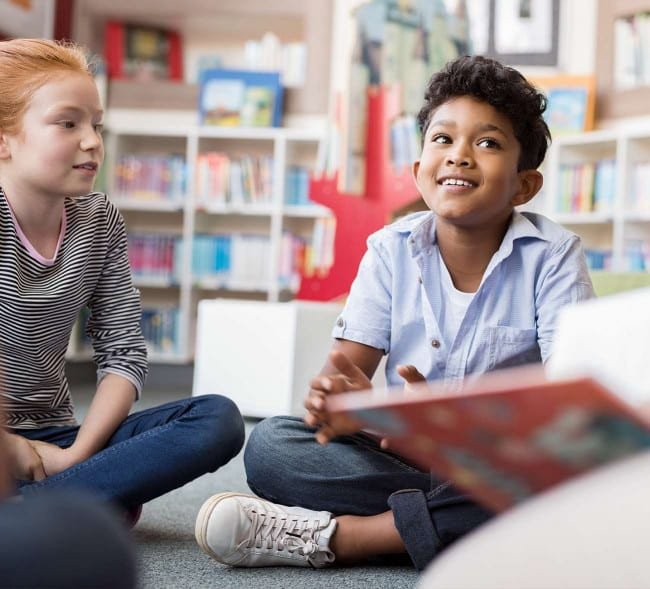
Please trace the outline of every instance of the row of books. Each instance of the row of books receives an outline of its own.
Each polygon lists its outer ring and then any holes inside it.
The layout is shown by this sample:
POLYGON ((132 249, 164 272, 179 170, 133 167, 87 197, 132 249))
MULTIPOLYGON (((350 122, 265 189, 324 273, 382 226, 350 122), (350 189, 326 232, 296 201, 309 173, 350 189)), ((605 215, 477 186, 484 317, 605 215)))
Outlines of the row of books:
POLYGON ((396 170, 399 171, 406 167, 410 168, 414 161, 418 160, 420 155, 420 138, 415 115, 404 115, 397 118, 391 123, 390 130, 391 157, 392 163, 396 170))
POLYGON ((307 51, 305 43, 299 42, 282 43, 277 35, 267 31, 260 40, 250 40, 245 43, 244 50, 244 62, 246 69, 254 71, 279 71, 283 87, 298 87, 304 85, 306 75, 307 51))
POLYGON ((273 169, 274 161, 272 156, 231 158, 224 153, 216 152, 211 152, 198 155, 196 174, 196 196, 198 205, 208 208, 228 204, 268 204, 272 202, 273 186, 273 169))
POLYGON ((114 191, 120 195, 127 195, 132 198, 155 199, 179 199, 186 193, 187 165, 184 157, 179 155, 169 155, 161 156, 155 155, 127 154, 122 156, 117 160, 114 171, 114 191))
POLYGON ((141 327, 149 352, 164 354, 174 354, 179 352, 180 314, 180 309, 177 307, 144 307, 142 311, 141 327))
MULTIPOLYGON (((265 235, 235 233, 226 235, 200 235, 195 238, 192 263, 192 271, 195 279, 202 288, 237 290, 267 290, 270 284, 271 258, 270 238, 265 235)), ((319 263, 323 256, 320 251, 315 258, 311 241, 286 231, 281 241, 278 281, 280 287, 295 290, 299 287, 301 275, 308 271, 314 272, 314 263, 319 263)))
POLYGON ((589 162, 574 164, 564 164, 559 167, 559 187, 556 205, 556 212, 589 212, 593 211, 606 212, 612 209, 615 196, 616 183, 615 160, 611 159, 606 159, 595 162, 589 162))
POLYGON ((153 234, 128 234, 128 253, 130 266, 135 280, 141 282, 158 282, 162 285, 170 285, 178 282, 178 278, 174 269, 181 267, 180 261, 182 254, 182 239, 176 236, 153 234))
MULTIPOLYGON (((268 235, 234 233, 213 235, 197 235, 194 240, 192 267, 194 279, 204 287, 240 290, 268 289, 270 261, 270 239, 268 235)), ((335 229, 335 219, 317 219, 311 239, 307 239, 289 232, 283 232, 280 248, 279 282, 282 287, 297 290, 301 276, 324 275, 332 265, 335 229)), ((180 281, 179 273, 182 266, 182 250, 183 240, 179 237, 154 234, 128 234, 129 259, 135 283, 165 286, 176 284, 180 281)))
POLYGON ((625 252, 625 257, 626 267, 628 271, 650 271, 650 241, 646 240, 630 240, 626 243, 625 252))
POLYGON ((311 240, 285 231, 282 236, 279 275, 280 286, 295 292, 300 288, 300 281, 303 276, 309 278, 314 276, 321 277, 326 276, 334 262, 334 241, 336 222, 334 218, 323 218, 316 221, 311 240))
POLYGON ((650 14, 645 12, 626 17, 616 18, 614 25, 614 81, 617 89, 625 89, 650 85, 650 14))
MULTIPOLYGON (((633 272, 644 271, 650 271, 650 241, 638 240, 631 240, 626 243, 623 255, 624 257, 623 261, 625 271, 633 272)), ((584 253, 590 270, 610 270, 612 266, 612 251, 586 248, 584 253)))
POLYGON ((288 166, 286 174, 285 204, 292 205, 307 205, 312 204, 309 198, 309 183, 310 173, 308 168, 304 166, 299 166, 288 166))
POLYGON ((588 268, 591 270, 607 270, 611 269, 612 255, 612 250, 604 250, 588 248, 585 248, 584 252, 588 268))
MULTIPOLYGON (((180 308, 173 306, 167 306, 155 307, 150 306, 142 308, 141 327, 149 352, 164 354, 174 354, 179 352, 179 334, 180 308)), ((92 353, 92 345, 86 331, 89 314, 88 308, 84 307, 80 314, 72 336, 75 340, 74 347, 79 353, 92 353)))

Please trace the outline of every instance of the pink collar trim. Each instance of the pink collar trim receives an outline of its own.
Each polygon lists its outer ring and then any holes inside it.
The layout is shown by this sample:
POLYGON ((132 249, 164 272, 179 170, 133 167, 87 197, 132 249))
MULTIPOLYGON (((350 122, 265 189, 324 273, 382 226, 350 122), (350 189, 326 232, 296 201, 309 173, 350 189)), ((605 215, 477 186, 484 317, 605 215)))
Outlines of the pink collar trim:
POLYGON ((60 248, 65 235, 67 220, 65 206, 63 212, 60 232, 55 251, 53 257, 49 259, 41 255, 33 246, 25 235, 16 218, 8 199, 5 197, 12 219, 17 234, 21 242, 35 260, 46 266, 52 266, 55 262, 60 248))

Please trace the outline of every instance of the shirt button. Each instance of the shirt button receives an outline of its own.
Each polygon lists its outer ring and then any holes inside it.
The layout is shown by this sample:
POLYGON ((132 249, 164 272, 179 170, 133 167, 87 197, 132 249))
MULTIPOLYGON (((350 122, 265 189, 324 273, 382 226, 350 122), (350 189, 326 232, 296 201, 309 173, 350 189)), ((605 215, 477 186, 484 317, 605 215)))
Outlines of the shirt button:
POLYGON ((339 318, 336 323, 337 326, 339 327, 343 327, 344 323, 343 319, 341 318, 339 318))
POLYGON ((419 275, 418 280, 419 284, 422 284, 423 282, 421 275, 420 277, 419 275))
POLYGON ((437 349, 438 348, 440 347, 440 341, 436 339, 433 339, 431 342, 432 347, 437 349))

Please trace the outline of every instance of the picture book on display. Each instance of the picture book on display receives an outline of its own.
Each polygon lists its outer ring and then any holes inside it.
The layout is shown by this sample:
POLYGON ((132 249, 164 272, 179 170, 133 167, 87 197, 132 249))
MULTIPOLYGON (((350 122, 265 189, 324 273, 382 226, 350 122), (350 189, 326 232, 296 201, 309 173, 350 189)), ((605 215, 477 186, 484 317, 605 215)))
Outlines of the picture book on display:
POLYGON ((327 399, 329 410, 335 414, 346 414, 365 428, 389 437, 391 450, 426 470, 430 469, 440 480, 449 480, 489 508, 500 511, 567 479, 650 446, 650 425, 598 381, 587 377, 549 382, 540 366, 508 369, 488 374, 455 391, 434 382, 385 389, 336 395, 327 399))
POLYGON ((142 81, 148 81, 156 79, 180 81, 183 77, 182 66, 182 51, 180 35, 176 32, 158 28, 129 24, 110 20, 106 24, 105 47, 105 56, 109 78, 125 78, 142 81))
POLYGON ((199 101, 200 123, 204 125, 258 127, 281 126, 283 90, 278 72, 255 72, 243 70, 208 69, 201 72, 200 79, 200 94, 199 101))

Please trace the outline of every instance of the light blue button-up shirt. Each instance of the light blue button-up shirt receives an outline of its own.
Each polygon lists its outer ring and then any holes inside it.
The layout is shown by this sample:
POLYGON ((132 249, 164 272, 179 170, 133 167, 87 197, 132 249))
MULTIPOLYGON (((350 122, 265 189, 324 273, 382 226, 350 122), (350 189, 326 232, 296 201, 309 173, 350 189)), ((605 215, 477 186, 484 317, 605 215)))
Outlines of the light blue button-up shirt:
POLYGON ((441 325, 445 311, 444 289, 441 283, 441 259, 437 252, 435 216, 432 212, 415 213, 372 234, 345 307, 332 332, 333 336, 381 349, 388 354, 386 369, 387 384, 403 384, 395 369, 398 364, 413 364, 428 380, 443 379, 449 383, 471 375, 506 367, 548 360, 558 312, 563 305, 595 297, 579 237, 541 215, 515 211, 500 247, 491 260, 453 341, 445 341, 441 325))

